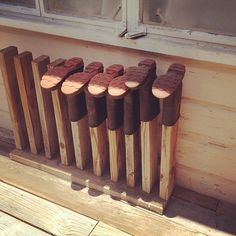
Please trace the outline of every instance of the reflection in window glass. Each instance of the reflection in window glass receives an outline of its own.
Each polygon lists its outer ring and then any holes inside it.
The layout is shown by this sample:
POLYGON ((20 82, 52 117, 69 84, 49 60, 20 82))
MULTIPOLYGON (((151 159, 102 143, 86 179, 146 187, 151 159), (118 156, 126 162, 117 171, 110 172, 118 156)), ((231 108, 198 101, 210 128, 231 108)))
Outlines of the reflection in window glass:
POLYGON ((92 17, 108 19, 117 20, 121 20, 121 0, 44 0, 45 9, 47 13, 50 13, 70 16, 85 17, 83 18, 92 17))
POLYGON ((33 0, 0 0, 0 3, 6 4, 8 5, 19 6, 31 8, 36 8, 35 1, 33 0))
POLYGON ((236 34, 236 0, 172 0, 143 0, 144 4, 143 21, 144 23, 153 24, 157 24, 171 27, 187 29, 193 29, 213 32, 218 33, 236 34))

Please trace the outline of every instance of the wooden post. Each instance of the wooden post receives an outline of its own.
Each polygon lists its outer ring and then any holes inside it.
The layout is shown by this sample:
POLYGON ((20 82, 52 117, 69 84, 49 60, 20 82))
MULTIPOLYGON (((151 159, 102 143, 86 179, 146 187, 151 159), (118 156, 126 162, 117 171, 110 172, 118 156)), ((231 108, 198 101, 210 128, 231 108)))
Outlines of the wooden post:
POLYGON ((58 138, 56 126, 55 116, 54 112, 52 99, 51 92, 43 89, 40 85, 40 80, 41 82, 42 77, 47 71, 47 66, 50 62, 49 56, 43 55, 39 57, 32 61, 32 66, 34 77, 36 92, 39 109, 39 112, 42 130, 43 136, 44 146, 45 152, 45 156, 50 159, 54 157, 58 152, 59 149, 58 144, 58 138))
POLYGON ((106 167, 110 157, 110 166, 111 180, 118 181, 119 173, 121 169, 121 164, 122 160, 119 144, 121 142, 122 136, 119 129, 113 132, 108 132, 109 136, 109 145, 108 143, 106 123, 107 114, 106 103, 106 96, 109 84, 114 78, 123 74, 124 70, 123 65, 115 65, 110 66, 106 69, 106 73, 101 73, 93 77, 90 82, 88 87, 88 91, 86 95, 87 106, 89 118, 89 122, 92 140, 93 150, 95 150, 97 154, 95 157, 93 154, 93 158, 94 170, 95 175, 101 176, 106 167))
POLYGON ((74 74, 67 78, 63 84, 61 90, 66 95, 68 104, 69 119, 70 119, 72 127, 72 131, 74 143, 76 166, 81 169, 84 169, 88 163, 92 158, 92 151, 90 134, 89 130, 87 110, 86 106, 85 93, 84 91, 88 84, 91 78, 98 73, 103 72, 103 68, 102 63, 97 62, 93 62, 86 66, 85 71, 74 74))
POLYGON ((28 137, 26 127, 21 100, 16 75, 14 63, 14 59, 13 59, 18 53, 17 48, 12 46, 11 46, 4 49, 0 50, 0 68, 2 72, 3 79, 9 111, 12 123, 12 127, 15 141, 16 148, 21 150, 26 148, 28 145, 28 137))
POLYGON ((140 132, 139 109, 139 98, 137 90, 129 91, 128 87, 124 84, 128 77, 125 73, 124 75, 116 78, 112 80, 109 86, 108 91, 109 95, 113 97, 113 99, 124 99, 124 105, 123 109, 124 115, 124 126, 125 142, 126 170, 126 174, 127 186, 134 187, 140 174, 141 149, 140 144, 140 132))
POLYGON ((128 77, 127 81, 125 82, 126 86, 133 90, 139 89, 140 110, 141 130, 141 142, 142 180, 142 188, 144 192, 150 193, 155 182, 156 182, 158 170, 158 125, 157 116, 160 111, 159 100, 155 97, 153 95, 151 91, 152 87, 152 84, 156 77, 156 64, 154 60, 147 59, 140 62, 138 67, 132 67, 127 70, 126 73, 128 77))
POLYGON ((41 151, 43 146, 42 133, 40 121, 37 101, 35 88, 32 69, 31 63, 32 59, 32 52, 24 52, 15 56, 14 59, 15 66, 18 83, 23 108, 27 131, 29 139, 30 149, 33 154, 37 154, 41 151))
POLYGON ((49 70, 45 74, 42 78, 40 85, 45 89, 51 91, 52 95, 53 105, 55 114, 57 130, 59 142, 59 147, 61 160, 61 164, 68 165, 74 160, 74 151, 72 135, 71 126, 68 115, 66 98, 64 96, 61 92, 60 87, 63 81, 69 76, 74 73, 81 71, 83 68, 83 62, 81 58, 72 58, 64 62, 64 59, 59 59, 50 65, 48 65, 49 70))
POLYGON ((107 126, 108 130, 109 146, 110 168, 111 180, 115 182, 117 182, 124 171, 125 173, 125 142, 123 126, 123 106, 124 102, 123 99, 114 99, 111 95, 107 94, 107 126))
POLYGON ((180 64, 174 64, 169 67, 167 74, 158 78, 153 84, 152 91, 155 96, 163 99, 162 125, 162 134, 161 157, 160 182, 159 193, 160 197, 165 200, 168 200, 173 190, 174 186, 175 164, 175 149, 177 137, 178 121, 180 115, 180 111, 182 88, 182 82, 185 72, 185 67, 180 64))

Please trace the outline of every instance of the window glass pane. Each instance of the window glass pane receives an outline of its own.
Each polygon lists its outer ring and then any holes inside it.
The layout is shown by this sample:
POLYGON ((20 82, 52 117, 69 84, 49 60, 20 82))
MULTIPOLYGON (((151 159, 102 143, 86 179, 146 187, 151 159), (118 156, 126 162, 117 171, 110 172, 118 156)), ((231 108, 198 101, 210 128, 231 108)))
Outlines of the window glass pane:
POLYGON ((36 8, 35 1, 33 0, 0 0, 0 3, 6 4, 8 5, 19 6, 31 8, 36 8))
POLYGON ((143 21, 144 23, 161 25, 178 28, 189 29, 193 29, 211 32, 227 34, 230 33, 236 34, 236 0, 143 0, 144 4, 143 21))
POLYGON ((71 16, 84 17, 84 18, 91 17, 108 19, 117 20, 121 20, 121 10, 122 12, 121 5, 122 0, 44 0, 44 4, 46 12, 56 14, 71 16))

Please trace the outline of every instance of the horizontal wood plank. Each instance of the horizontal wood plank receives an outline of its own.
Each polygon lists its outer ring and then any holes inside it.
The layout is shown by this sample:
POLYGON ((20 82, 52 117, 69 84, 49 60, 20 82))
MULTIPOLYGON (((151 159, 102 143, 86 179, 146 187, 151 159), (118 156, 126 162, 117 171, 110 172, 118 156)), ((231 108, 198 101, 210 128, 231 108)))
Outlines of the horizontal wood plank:
POLYGON ((0 235, 3 236, 14 236, 18 235, 31 236, 48 236, 51 235, 47 233, 31 226, 9 215, 1 211, 0 212, 0 235))
POLYGON ((167 221, 157 214, 151 213, 142 209, 133 207, 121 201, 116 201, 105 195, 87 188, 80 187, 79 185, 71 185, 71 183, 63 180, 50 174, 28 167, 12 161, 5 157, 0 157, 1 180, 42 197, 80 213, 101 221, 111 226, 134 235, 150 235, 157 234, 165 236, 178 235, 184 236, 186 235, 190 236, 203 235, 197 231, 193 231, 173 222, 167 221))
POLYGON ((190 190, 185 188, 179 187, 181 186, 176 186, 173 193, 173 196, 183 200, 203 207, 211 210, 216 211, 217 207, 219 203, 219 200, 216 199, 190 190))
POLYGON ((214 175, 219 177, 225 179, 236 182, 236 178, 234 166, 236 166, 236 160, 235 155, 236 151, 228 149, 225 147, 209 141, 207 143, 205 138, 200 135, 188 132, 184 134, 179 134, 177 141, 176 159, 178 164, 179 164, 202 171, 206 172, 210 175, 214 175))
POLYGON ((33 225, 55 235, 64 235, 73 233, 75 235, 89 235, 89 234, 97 223, 97 221, 57 205, 38 197, 6 184, 0 181, 0 210, 1 210, 9 214, 33 225))
POLYGON ((201 171, 188 167, 178 164, 177 163, 176 170, 176 183, 181 186, 200 193, 203 194, 219 199, 229 202, 233 204, 236 204, 236 193, 235 189, 236 183, 235 181, 231 181, 215 175, 211 174, 207 172, 201 171))
POLYGON ((110 235, 115 236, 129 236, 130 234, 124 232, 118 229, 108 225, 101 222, 99 222, 90 235, 91 236, 112 236, 110 235))
POLYGON ((236 110, 220 106, 207 103, 203 103, 199 102, 189 99, 182 99, 181 116, 179 127, 180 131, 184 133, 192 132, 200 135, 205 138, 206 142, 216 143, 217 144, 223 146, 228 149, 236 151, 236 110))

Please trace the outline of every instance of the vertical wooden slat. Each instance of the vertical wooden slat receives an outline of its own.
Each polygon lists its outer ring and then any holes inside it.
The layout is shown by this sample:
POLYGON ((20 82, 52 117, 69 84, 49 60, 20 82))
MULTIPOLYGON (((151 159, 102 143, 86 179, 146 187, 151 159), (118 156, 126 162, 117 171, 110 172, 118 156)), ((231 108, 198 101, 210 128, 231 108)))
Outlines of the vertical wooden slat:
POLYGON ((98 176, 100 176, 102 175, 105 168, 109 159, 109 148, 107 136, 106 121, 105 119, 98 127, 90 127, 90 131, 92 147, 93 165, 94 174, 98 176))
POLYGON ((2 72, 3 80, 5 88, 9 111, 12 123, 12 127, 15 141, 16 148, 21 150, 26 148, 28 145, 28 138, 25 121, 24 117, 23 112, 22 104, 19 91, 19 87, 18 87, 16 75, 14 63, 14 59, 13 59, 18 53, 17 48, 12 46, 10 46, 0 51, 0 67, 2 72))
POLYGON ((92 158, 92 151, 90 135, 88 124, 88 117, 86 114, 83 118, 78 121, 75 122, 71 122, 74 145, 75 153, 76 165, 78 168, 83 170, 88 163, 92 158))
POLYGON ((141 122, 141 136, 142 164, 142 187, 143 191, 150 193, 153 186, 157 178, 158 173, 157 169, 158 165, 158 130, 158 121, 157 117, 152 120, 153 121, 147 122, 141 122))
POLYGON ((152 92, 155 96, 159 98, 163 98, 162 115, 162 132, 161 155, 160 182, 159 191, 159 196, 163 199, 167 201, 169 199, 174 187, 175 165, 175 153, 177 137, 178 125, 178 121, 180 116, 180 112, 182 89, 182 81, 184 77, 185 73, 185 66, 180 64, 172 64, 168 69, 166 75, 161 75, 158 79, 154 81, 152 88, 152 92))
POLYGON ((50 61, 48 56, 43 55, 32 61, 32 66, 34 77, 36 92, 39 109, 39 112, 42 129, 44 145, 45 153, 46 157, 50 159, 57 154, 58 150, 58 137, 57 132, 54 112, 52 98, 50 91, 43 90, 41 86, 40 87, 40 82, 42 78, 42 76, 46 73, 47 69, 47 65, 48 65, 50 61))
POLYGON ((43 77, 41 81, 41 86, 45 89, 51 91, 54 110, 59 143, 59 147, 60 153, 61 163, 65 165, 70 165, 75 158, 74 149, 73 139, 72 135, 71 124, 69 119, 68 108, 67 100, 65 96, 61 91, 61 86, 63 81, 70 75, 79 71, 83 68, 83 62, 81 58, 75 57, 66 61, 63 59, 58 59, 53 62, 46 67, 48 67, 48 71, 43 77))
POLYGON ((117 182, 119 179, 123 171, 125 164, 125 143, 123 127, 120 127, 120 128, 113 130, 109 130, 108 128, 109 147, 110 167, 111 180, 115 182, 117 182))
POLYGON ((138 128, 136 132, 134 134, 126 135, 125 136, 126 159, 126 173, 127 185, 130 187, 135 187, 138 179, 141 174, 141 167, 140 169, 141 161, 141 153, 140 132, 140 128, 138 128))
POLYGON ((32 57, 32 52, 24 52, 14 57, 14 61, 15 65, 18 84, 24 112, 24 116, 26 121, 26 125, 29 139, 30 148, 32 153, 37 154, 40 152, 43 146, 42 133, 39 115, 39 113, 36 95, 34 82, 32 69, 31 65, 32 57))
POLYGON ((52 91, 52 93, 53 105, 55 114, 57 130, 58 134, 61 163, 65 165, 69 165, 74 159, 74 148, 72 135, 71 124, 69 119, 68 112, 66 97, 64 96, 59 87, 59 89, 52 91))
MULTIPOLYGON (((89 129, 89 124, 86 105, 85 92, 87 86, 91 78, 95 75, 99 73, 103 72, 103 67, 102 63, 98 62, 93 62, 86 66, 84 73, 82 72, 83 68, 77 73, 70 76, 63 82, 61 90, 67 97, 69 118, 71 122, 74 142, 75 154, 76 164, 79 169, 84 169, 85 167, 92 158, 91 141, 90 139, 91 137, 89 129)), ((85 66, 83 63, 81 65, 85 66)))
POLYGON ((163 125, 162 128, 162 135, 161 154, 161 158, 160 179, 160 184, 159 191, 160 191, 159 195, 162 199, 167 200, 168 200, 173 190, 174 186, 175 165, 175 150, 177 137, 178 123, 178 121, 175 125, 171 126, 167 126, 163 125))

